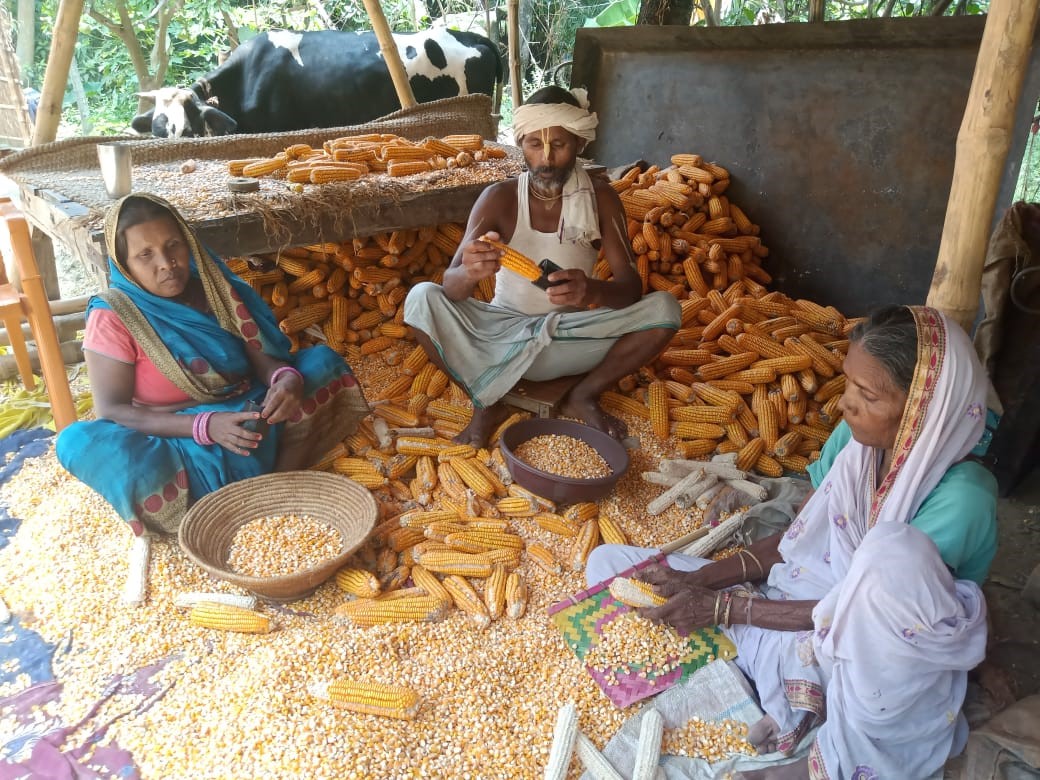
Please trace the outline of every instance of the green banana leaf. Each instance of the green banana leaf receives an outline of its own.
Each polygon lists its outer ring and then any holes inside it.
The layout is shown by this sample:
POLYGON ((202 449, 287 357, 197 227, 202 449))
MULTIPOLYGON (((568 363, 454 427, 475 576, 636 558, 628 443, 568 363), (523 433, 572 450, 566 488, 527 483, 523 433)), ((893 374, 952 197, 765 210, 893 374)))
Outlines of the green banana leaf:
POLYGON ((640 8, 640 0, 616 0, 595 17, 591 18, 586 18, 584 27, 599 27, 630 26, 636 23, 640 8))

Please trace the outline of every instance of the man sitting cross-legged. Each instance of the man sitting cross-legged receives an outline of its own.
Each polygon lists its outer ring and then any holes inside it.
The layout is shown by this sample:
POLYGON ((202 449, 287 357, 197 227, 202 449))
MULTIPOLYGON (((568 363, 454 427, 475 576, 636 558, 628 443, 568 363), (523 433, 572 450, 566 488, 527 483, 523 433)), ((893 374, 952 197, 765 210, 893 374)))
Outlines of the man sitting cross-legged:
POLYGON ((618 196, 605 180, 592 179, 575 161, 594 136, 598 117, 581 106, 575 95, 556 86, 539 90, 514 113, 514 132, 529 169, 519 177, 487 187, 473 206, 463 240, 441 284, 416 284, 405 301, 405 320, 432 361, 464 388, 475 405, 471 422, 455 440, 482 447, 501 416, 498 401, 522 378, 538 381, 585 373, 563 400, 560 412, 619 438, 625 434, 623 424, 600 409, 598 397, 621 378, 651 361, 667 344, 680 324, 680 307, 672 295, 659 291, 643 296, 626 232, 626 218, 618 196), (552 286, 544 291, 499 264, 502 252, 479 238, 486 234, 537 261, 547 257, 562 269, 548 275, 552 286), (490 305, 470 298, 480 280, 495 276, 495 295, 490 305), (601 248, 613 276, 608 282, 591 277, 601 248))

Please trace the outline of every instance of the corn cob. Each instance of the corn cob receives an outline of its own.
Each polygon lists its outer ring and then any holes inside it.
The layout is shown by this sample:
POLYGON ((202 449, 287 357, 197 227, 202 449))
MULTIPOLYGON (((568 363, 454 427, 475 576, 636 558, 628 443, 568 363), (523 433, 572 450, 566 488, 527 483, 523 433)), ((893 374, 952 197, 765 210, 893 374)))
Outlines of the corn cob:
POLYGON ((552 513, 538 513, 534 518, 537 525, 544 530, 562 536, 572 538, 576 536, 579 529, 573 524, 562 516, 552 513))
POLYGON ((765 442, 759 438, 754 438, 743 445, 739 451, 735 465, 737 469, 744 471, 749 471, 756 463, 765 450, 765 442))
POLYGON ((817 390, 814 396, 815 401, 821 403, 825 403, 831 398, 844 392, 846 384, 846 378, 844 374, 840 374, 826 382, 817 390))
POLYGON ((469 134, 451 134, 441 137, 443 143, 456 148, 462 151, 476 151, 484 148, 484 142, 482 136, 475 133, 469 134))
POLYGON ((599 506, 594 502, 582 502, 568 507, 562 514, 565 519, 573 523, 583 524, 587 520, 595 518, 599 516, 599 506))
MULTIPOLYGON (((380 580, 380 586, 384 595, 393 591, 401 589, 410 576, 412 567, 408 564, 401 564, 383 576, 380 580)), ((415 529, 398 529, 398 531, 412 531, 415 529)))
POLYGON ((440 399, 434 399, 429 405, 427 411, 429 416, 444 420, 452 421, 464 425, 468 424, 472 415, 472 409, 468 408, 440 399))
POLYGON ((345 456, 334 459, 332 467, 335 472, 354 478, 358 476, 380 479, 384 476, 377 468, 373 462, 363 458, 345 456))
POLYGON ((272 623, 269 617, 254 611, 226 604, 211 602, 199 602, 192 609, 189 616, 191 624, 206 628, 243 633, 264 634, 269 633, 272 629, 272 623))
POLYGON ((713 379, 732 378, 730 375, 748 368, 758 360, 758 354, 754 352, 745 352, 719 359, 713 362, 699 366, 697 373, 700 378, 705 381, 713 379))
POLYGON ((241 166, 241 176, 258 178, 278 171, 287 166, 287 160, 283 159, 273 158, 249 162, 241 166))
POLYGON ((399 454, 422 456, 437 456, 441 451, 458 445, 448 439, 436 438, 408 437, 402 436, 396 439, 396 449, 399 454))
POLYGON ((358 179, 363 175, 362 169, 347 163, 337 165, 316 165, 310 169, 310 181, 314 184, 321 184, 340 181, 350 181, 358 179))
POLYGON ((614 577, 609 586, 609 592, 614 599, 627 606, 638 608, 646 608, 659 606, 668 600, 662 596, 657 594, 653 586, 648 583, 632 578, 622 577, 614 577))
POLYGON ((513 571, 507 577, 505 589, 506 615, 512 619, 520 619, 526 610, 528 598, 527 587, 519 572, 513 571))
POLYGON ((202 602, 228 605, 250 610, 255 608, 257 600, 255 596, 213 592, 186 592, 177 594, 174 600, 174 606, 182 608, 191 608, 202 602))
POLYGON ((491 240, 485 234, 478 239, 503 252, 500 262, 502 267, 532 281, 539 279, 542 271, 534 261, 502 242, 491 240))
MULTIPOLYGON (((708 423, 699 423, 679 421, 674 423, 672 432, 676 437, 684 439, 719 439, 726 435, 726 427, 708 423)), ((726 425, 732 425, 731 422, 726 425)))
POLYGON ((361 569, 348 567, 338 571, 335 576, 335 582, 340 589, 349 594, 361 598, 371 598, 379 594, 380 590, 379 581, 371 572, 361 569))
POLYGON ((412 349, 404 360, 401 365, 401 373, 407 376, 414 376, 428 361, 428 357, 421 346, 417 346, 412 349))
POLYGON ((448 497, 456 501, 466 502, 469 488, 461 477, 451 461, 437 464, 438 480, 440 487, 448 497))
POLYGON ((501 617, 505 609, 506 595, 506 584, 509 575, 504 565, 497 564, 485 584, 485 591, 484 596, 488 614, 493 621, 501 617))
POLYGON ((660 362, 666 365, 673 366, 701 366, 710 363, 712 359, 712 353, 705 349, 667 349, 659 357, 660 362))
POLYGON ((281 331, 289 336, 305 329, 310 326, 322 321, 328 317, 331 311, 331 304, 323 301, 301 306, 293 310, 278 324, 281 331))
POLYGON ((559 711, 554 727, 552 743, 544 772, 544 780, 565 780, 573 755, 575 742, 579 734, 576 706, 573 702, 567 702, 559 711))
MULTIPOLYGON (((765 453, 773 453, 779 438, 780 424, 779 413, 775 404, 768 403, 763 405, 757 416, 759 429, 759 434, 763 440, 765 453)), ((786 403, 784 406, 786 414, 786 403)))
POLYGON ((465 459, 455 458, 450 464, 458 474, 462 481, 480 497, 486 499, 491 499, 495 494, 494 486, 479 468, 475 459, 465 459))
POLYGON ((763 454, 756 461, 754 468, 757 472, 767 477, 779 478, 783 476, 783 466, 775 459, 767 455, 763 454))
POLYGON ((312 684, 307 688, 312 696, 341 708, 360 713, 412 721, 419 711, 420 703, 418 695, 412 690, 404 686, 374 683, 364 683, 341 678, 329 682, 312 684))
POLYGON ((444 541, 450 545, 456 540, 473 543, 484 548, 478 552, 496 549, 509 548, 518 550, 523 548, 523 541, 521 537, 514 534, 490 530, 465 530, 461 532, 449 534, 444 541))
POLYGON ((539 512, 539 508, 537 504, 528 498, 510 496, 496 501, 496 507, 498 511, 507 516, 516 517, 530 517, 534 516, 539 512))
POLYGON ((556 512, 556 506, 554 502, 538 495, 522 487, 519 484, 513 483, 508 486, 508 492, 509 496, 524 498, 532 502, 538 509, 538 511, 551 512, 556 512))
POLYGON ((731 422, 735 419, 736 413, 734 408, 718 406, 695 405, 675 407, 669 410, 669 416, 674 420, 679 422, 723 425, 731 422))
POLYGON ((417 562, 429 571, 434 573, 466 577, 485 578, 489 576, 493 568, 493 563, 481 555, 461 553, 448 550, 430 550, 421 552, 417 562))
POLYGON ((628 541, 623 531, 618 523, 613 519, 606 515, 601 515, 598 519, 599 532, 604 543, 611 544, 626 545, 628 541))
POLYGON ((435 575, 420 564, 414 564, 412 567, 411 576, 414 583, 432 597, 436 598, 446 606, 451 604, 452 600, 450 594, 444 587, 441 582, 435 575))
POLYGON ((461 460, 469 459, 475 457, 476 451, 471 445, 463 444, 456 444, 440 451, 437 455, 437 459, 438 463, 449 461, 456 459, 461 460))
POLYGON ((562 574, 562 567, 550 550, 546 547, 538 543, 529 543, 526 548, 527 555, 533 562, 546 572, 558 576, 562 574))
POLYGON ((805 472, 809 463, 808 458, 795 454, 784 456, 777 455, 776 460, 785 468, 794 472, 805 472))
POLYGON ((448 575, 443 582, 443 586, 447 590, 458 609, 467 614, 480 629, 486 628, 491 623, 491 618, 485 605, 466 579, 457 575, 448 575))
POLYGON ((790 431, 778 439, 773 448, 774 453, 778 458, 794 454, 802 439, 801 434, 796 431, 790 431))
POLYGON ((819 376, 829 379, 835 375, 842 372, 842 362, 836 358, 833 354, 816 342, 806 334, 796 337, 792 336, 785 339, 784 344, 788 346, 792 353, 808 357, 811 362, 809 367, 819 376))
POLYGON ((351 623, 363 627, 367 627, 392 623, 417 621, 426 622, 437 622, 445 616, 445 605, 434 597, 422 595, 410 595, 386 600, 362 599, 347 602, 335 609, 334 614, 349 619, 351 623))
POLYGON ((694 439, 679 442, 679 449, 684 459, 693 459, 705 457, 714 453, 719 444, 718 440, 704 439, 694 439))
POLYGON ((568 561, 573 571, 583 571, 589 554, 598 545, 600 532, 597 520, 592 519, 585 522, 574 541, 570 550, 568 561))
POLYGON ((434 523, 443 522, 457 522, 459 519, 459 515, 456 511, 450 510, 443 510, 425 511, 413 510, 400 515, 399 520, 401 527, 420 528, 424 528, 434 523))
POLYGON ((629 414, 650 420, 650 410, 644 405, 632 398, 627 397, 611 391, 606 391, 601 396, 601 401, 602 405, 611 411, 625 414, 629 414))
POLYGON ((796 372, 813 367, 813 362, 811 357, 807 355, 797 355, 780 358, 770 358, 757 361, 752 364, 752 368, 771 368, 779 374, 796 372))

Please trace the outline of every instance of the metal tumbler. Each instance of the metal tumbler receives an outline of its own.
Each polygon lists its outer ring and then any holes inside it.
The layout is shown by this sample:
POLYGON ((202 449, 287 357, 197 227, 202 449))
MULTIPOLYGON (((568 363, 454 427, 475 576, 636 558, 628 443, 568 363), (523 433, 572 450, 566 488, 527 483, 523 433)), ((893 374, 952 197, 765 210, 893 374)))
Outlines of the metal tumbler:
POLYGON ((113 199, 121 198, 131 192, 132 178, 132 168, 131 149, 129 145, 121 143, 98 144, 97 149, 103 181, 107 195, 113 199))

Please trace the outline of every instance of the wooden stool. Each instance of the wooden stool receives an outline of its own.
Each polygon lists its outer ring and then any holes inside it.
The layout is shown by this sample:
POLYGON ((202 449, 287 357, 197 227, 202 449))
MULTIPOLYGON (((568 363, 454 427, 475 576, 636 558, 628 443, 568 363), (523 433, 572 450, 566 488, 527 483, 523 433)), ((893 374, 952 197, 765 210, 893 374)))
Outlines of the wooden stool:
POLYGON ((531 411, 541 418, 555 417, 558 405, 566 395, 585 375, 580 374, 544 381, 521 380, 502 399, 503 403, 526 411, 531 411))

